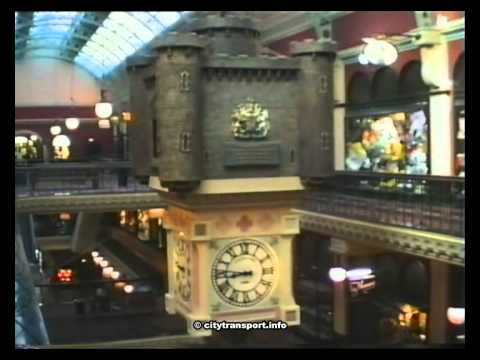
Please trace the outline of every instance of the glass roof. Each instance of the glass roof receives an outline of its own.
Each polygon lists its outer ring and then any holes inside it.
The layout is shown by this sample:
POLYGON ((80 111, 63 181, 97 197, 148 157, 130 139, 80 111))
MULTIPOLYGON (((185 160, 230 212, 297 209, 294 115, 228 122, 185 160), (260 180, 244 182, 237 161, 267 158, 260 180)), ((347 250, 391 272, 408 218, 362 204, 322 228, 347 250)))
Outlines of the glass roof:
POLYGON ((179 20, 190 12, 105 12, 101 13, 89 12, 49 12, 43 11, 31 13, 15 13, 16 47, 16 56, 56 57, 74 62, 85 68, 98 77, 108 74, 129 56, 135 53, 179 20))

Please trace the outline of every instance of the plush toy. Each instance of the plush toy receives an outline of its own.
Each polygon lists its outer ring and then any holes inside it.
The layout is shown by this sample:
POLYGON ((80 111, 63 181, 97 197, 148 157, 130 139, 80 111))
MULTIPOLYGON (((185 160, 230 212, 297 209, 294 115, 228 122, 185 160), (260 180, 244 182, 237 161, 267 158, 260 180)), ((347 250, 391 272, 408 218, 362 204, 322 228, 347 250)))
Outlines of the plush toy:
POLYGON ((393 143, 399 142, 399 138, 397 130, 394 125, 393 119, 389 117, 383 117, 374 122, 371 126, 378 140, 377 142, 377 146, 381 146, 385 147, 393 143))
POLYGON ((389 153, 390 157, 390 160, 395 161, 402 161, 405 159, 406 155, 406 148, 402 143, 398 142, 399 143, 394 143, 390 145, 389 153))
POLYGON ((361 142, 357 142, 349 145, 348 156, 345 162, 347 170, 351 170, 356 171, 360 170, 362 168, 369 168, 371 165, 366 151, 363 147, 361 142))
POLYGON ((407 173, 410 174, 422 175, 427 174, 428 170, 427 163, 427 156, 422 147, 422 146, 418 145, 415 149, 411 151, 408 157, 407 173))
POLYGON ((378 139, 374 132, 366 130, 364 130, 362 134, 362 144, 363 146, 367 151, 371 149, 378 140, 378 139))

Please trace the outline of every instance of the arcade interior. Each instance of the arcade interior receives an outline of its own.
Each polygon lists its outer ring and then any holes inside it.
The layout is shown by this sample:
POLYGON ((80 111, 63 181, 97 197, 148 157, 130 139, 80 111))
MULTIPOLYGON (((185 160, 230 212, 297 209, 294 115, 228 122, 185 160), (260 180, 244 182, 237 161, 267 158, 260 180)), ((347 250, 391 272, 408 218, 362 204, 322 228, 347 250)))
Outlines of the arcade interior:
POLYGON ((16 349, 57 348, 389 348, 465 347, 465 11, 456 11, 45 11, 15 12, 15 345, 16 349))

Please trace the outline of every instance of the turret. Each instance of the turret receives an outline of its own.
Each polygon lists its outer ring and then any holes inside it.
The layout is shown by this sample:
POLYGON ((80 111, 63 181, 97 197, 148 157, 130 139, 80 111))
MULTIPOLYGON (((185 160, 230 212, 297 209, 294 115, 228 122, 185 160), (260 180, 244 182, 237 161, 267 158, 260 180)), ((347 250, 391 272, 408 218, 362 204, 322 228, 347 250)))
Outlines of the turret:
POLYGON ((204 38, 193 33, 171 33, 164 38, 156 41, 153 45, 158 54, 155 66, 155 117, 156 143, 154 147, 156 151, 154 163, 162 186, 167 188, 171 191, 191 191, 198 186, 202 178, 202 128, 201 124, 202 116, 201 102, 202 60, 202 52, 205 42, 204 38))
POLYGON ((292 43, 292 52, 293 56, 300 59, 299 96, 298 111, 300 155, 299 174, 303 181, 309 178, 324 178, 334 174, 334 149, 333 126, 333 65, 336 54, 336 43, 329 39, 323 39, 318 41, 312 40, 292 43))
POLYGON ((255 56, 257 51, 257 43, 259 36, 259 32, 251 19, 243 17, 229 15, 225 16, 209 15, 209 16, 199 19, 192 25, 191 29, 194 33, 205 35, 209 41, 209 54, 245 55, 255 56))
POLYGON ((133 169, 135 176, 142 177, 146 177, 150 176, 153 153, 152 120, 152 109, 148 101, 149 97, 148 95, 149 89, 146 88, 145 79, 152 70, 153 59, 145 56, 135 56, 127 59, 127 71, 129 75, 130 95, 130 109, 133 117, 132 121, 129 125, 129 140, 130 138, 129 148, 131 152, 133 169))

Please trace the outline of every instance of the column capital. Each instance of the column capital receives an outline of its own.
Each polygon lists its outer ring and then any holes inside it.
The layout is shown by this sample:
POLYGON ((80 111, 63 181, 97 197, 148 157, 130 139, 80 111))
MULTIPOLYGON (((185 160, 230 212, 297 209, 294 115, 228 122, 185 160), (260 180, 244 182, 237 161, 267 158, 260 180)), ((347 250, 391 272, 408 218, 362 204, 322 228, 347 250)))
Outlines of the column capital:
POLYGON ((416 35, 419 37, 415 40, 415 44, 420 47, 429 47, 439 45, 443 43, 444 39, 441 31, 432 27, 423 27, 425 28, 420 28, 416 35))

